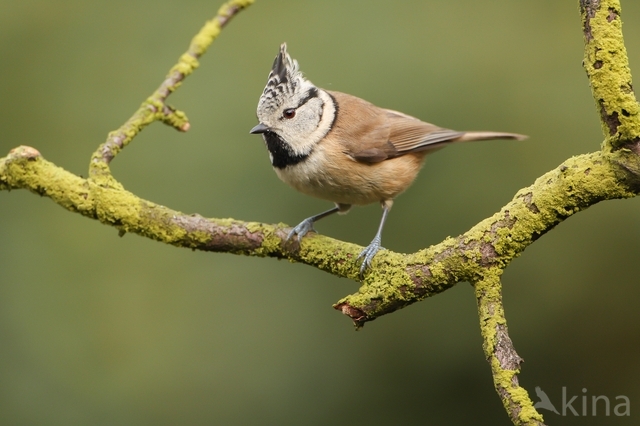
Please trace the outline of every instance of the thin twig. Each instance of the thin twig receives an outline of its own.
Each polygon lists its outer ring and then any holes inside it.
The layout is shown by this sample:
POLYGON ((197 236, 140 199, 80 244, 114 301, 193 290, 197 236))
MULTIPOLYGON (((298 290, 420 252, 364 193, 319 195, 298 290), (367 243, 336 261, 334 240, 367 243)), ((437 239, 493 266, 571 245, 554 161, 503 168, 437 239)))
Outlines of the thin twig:
POLYGON ((252 4, 254 0, 232 0, 222 6, 215 17, 206 23, 192 40, 188 49, 179 59, 178 63, 173 67, 159 87, 119 129, 109 133, 107 140, 101 144, 92 156, 89 168, 89 174, 90 178, 100 181, 101 185, 117 187, 117 183, 111 176, 109 164, 122 149, 145 127, 155 121, 161 121, 181 131, 187 131, 190 125, 185 113, 166 104, 167 97, 179 87, 183 80, 199 66, 199 59, 220 33, 223 27, 240 11, 252 4))

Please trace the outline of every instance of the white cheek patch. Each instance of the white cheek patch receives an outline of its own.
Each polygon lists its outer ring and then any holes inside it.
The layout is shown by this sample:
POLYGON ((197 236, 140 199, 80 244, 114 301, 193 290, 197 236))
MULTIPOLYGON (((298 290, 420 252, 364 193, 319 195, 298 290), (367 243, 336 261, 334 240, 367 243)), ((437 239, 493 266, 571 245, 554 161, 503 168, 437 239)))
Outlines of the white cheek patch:
POLYGON ((332 97, 322 89, 318 89, 318 97, 323 104, 317 113, 319 120, 314 123, 315 129, 302 137, 298 136, 287 140, 290 144, 295 152, 299 154, 309 154, 314 148, 327 134, 331 130, 336 114, 336 109, 334 101, 332 97))

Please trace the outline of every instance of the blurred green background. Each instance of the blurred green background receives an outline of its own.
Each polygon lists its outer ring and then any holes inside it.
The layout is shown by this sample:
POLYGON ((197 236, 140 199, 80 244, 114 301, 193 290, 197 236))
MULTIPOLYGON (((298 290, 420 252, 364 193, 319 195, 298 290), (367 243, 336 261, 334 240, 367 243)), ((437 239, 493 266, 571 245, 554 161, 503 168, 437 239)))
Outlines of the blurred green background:
MULTIPOLYGON (((26 191, 0 192, 0 425, 322 425, 338 423, 423 425, 510 424, 493 387, 489 367, 483 356, 473 291, 467 283, 369 324, 359 332, 330 305, 359 286, 300 264, 178 249, 130 234, 118 239, 116 230, 72 213, 26 191)), ((295 192, 276 178, 261 139, 247 132, 256 123, 255 108, 279 44, 285 41, 308 77, 321 87, 352 93, 368 100, 455 129, 514 131, 532 136, 523 143, 500 141, 452 146, 432 156, 414 186, 398 199, 384 232, 384 247, 409 253, 463 232, 504 205, 517 191, 570 156, 597 150, 603 137, 582 66, 583 42, 577 1, 317 1, 262 1, 242 13, 229 25, 202 60, 202 66, 169 101, 187 112, 193 128, 183 135, 157 122, 147 129, 113 162, 113 174, 131 191, 143 198, 189 213, 290 225, 331 205, 295 192)), ((219 8, 219 1, 86 1, 0 0, 0 157, 19 144, 34 146, 51 162, 86 177, 89 157, 108 132, 119 127, 158 85, 200 27, 219 8)), ((520 379, 535 399, 534 388, 539 385, 561 411, 563 386, 581 415, 581 396, 627 396, 631 402, 631 417, 594 416, 561 416, 542 410, 548 423, 568 425, 634 425, 640 396, 640 342, 639 299, 640 199, 604 202, 567 220, 528 249, 504 274, 506 312, 514 344, 525 361, 520 379)), ((381 213, 375 205, 324 221, 316 228, 323 234, 365 245, 371 240, 381 213)), ((622 15, 632 70, 640 70, 640 3, 625 0, 622 15)))

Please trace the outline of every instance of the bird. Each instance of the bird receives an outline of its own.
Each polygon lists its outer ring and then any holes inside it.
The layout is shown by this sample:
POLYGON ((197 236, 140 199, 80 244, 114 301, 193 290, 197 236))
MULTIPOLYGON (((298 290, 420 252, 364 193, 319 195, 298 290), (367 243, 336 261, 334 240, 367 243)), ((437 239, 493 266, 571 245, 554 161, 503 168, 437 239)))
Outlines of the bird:
POLYGON ((291 229, 286 241, 297 235, 299 241, 310 231, 314 231, 315 222, 335 213, 346 214, 353 205, 364 205, 379 202, 382 208, 382 216, 376 233, 370 244, 356 257, 356 262, 362 259, 359 271, 360 279, 371 266, 373 258, 381 248, 382 231, 395 198, 406 190, 415 179, 427 155, 451 143, 458 142, 503 139, 524 140, 526 136, 514 133, 475 131, 457 131, 439 127, 398 111, 382 108, 353 95, 320 88, 307 79, 300 70, 298 62, 287 53, 287 45, 283 42, 273 63, 264 89, 259 99, 256 113, 259 123, 250 130, 250 134, 261 134, 269 154, 271 164, 278 177, 293 188, 307 195, 333 202, 335 207, 307 218, 291 229))

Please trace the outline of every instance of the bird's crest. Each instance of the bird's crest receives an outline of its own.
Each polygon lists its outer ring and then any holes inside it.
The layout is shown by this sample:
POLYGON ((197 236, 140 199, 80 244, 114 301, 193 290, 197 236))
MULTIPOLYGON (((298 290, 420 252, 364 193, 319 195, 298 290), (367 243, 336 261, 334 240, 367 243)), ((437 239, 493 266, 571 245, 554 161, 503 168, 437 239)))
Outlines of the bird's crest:
POLYGON ((266 86, 260 98, 258 109, 259 112, 265 112, 278 109, 286 99, 290 99, 312 84, 304 78, 297 61, 291 58, 287 51, 287 46, 284 42, 280 47, 279 52, 274 61, 268 79, 266 86))

